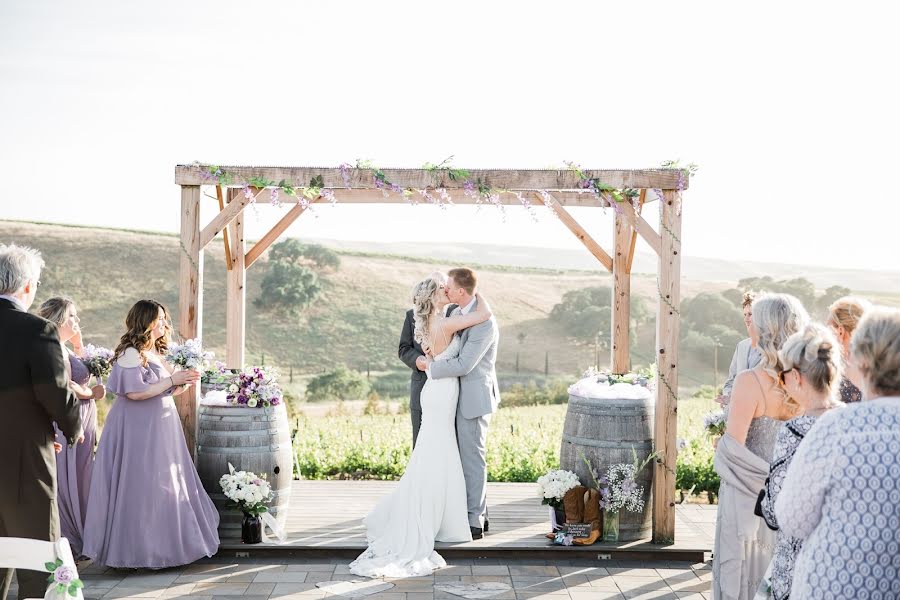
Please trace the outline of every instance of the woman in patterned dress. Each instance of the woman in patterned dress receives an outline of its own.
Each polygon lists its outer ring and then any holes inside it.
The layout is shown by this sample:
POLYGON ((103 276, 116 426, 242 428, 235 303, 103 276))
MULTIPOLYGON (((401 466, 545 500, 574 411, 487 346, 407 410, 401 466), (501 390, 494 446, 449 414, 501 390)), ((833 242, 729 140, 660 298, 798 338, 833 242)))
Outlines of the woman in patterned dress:
MULTIPOLYGON (((865 312, 871 308, 871 304, 864 299, 848 296, 839 299, 830 305, 827 323, 834 333, 841 345, 843 358, 846 362, 849 355, 851 339, 854 331, 865 312)), ((840 384, 840 390, 841 400, 845 403, 860 402, 863 398, 859 388, 850 379, 852 373, 848 372, 843 377, 840 384)))
MULTIPOLYGON (((769 475, 764 489, 760 496, 759 512, 771 530, 779 529, 774 509, 775 503, 789 465, 798 446, 818 418, 827 411, 841 404, 837 399, 837 386, 841 376, 841 360, 837 341, 825 326, 811 323, 804 330, 793 335, 786 341, 780 353, 782 364, 781 382, 791 401, 799 405, 801 414, 788 421, 779 431, 769 475)), ((801 547, 801 541, 779 532, 772 561, 770 565, 771 577, 761 583, 757 598, 772 598, 784 600, 789 597, 795 559, 801 547)))
POLYGON ((89 387, 90 373, 81 358, 84 351, 77 308, 71 299, 64 297, 52 297, 45 301, 39 309, 39 315, 57 325, 60 339, 66 350, 70 367, 70 387, 80 401, 80 413, 84 436, 84 442, 70 446, 64 436, 56 435, 61 448, 57 455, 57 503, 60 521, 60 535, 68 539, 75 557, 82 556, 83 534, 92 474, 97 429, 95 401, 105 397, 105 387, 101 384, 89 387), (72 343, 72 349, 68 349, 67 343, 72 343))
POLYGON ((879 599, 900 598, 900 311, 893 309, 872 309, 860 322, 851 342, 851 359, 859 370, 862 394, 867 400, 828 413, 821 417, 798 447, 775 504, 775 511, 782 534, 802 540, 802 548, 797 558, 791 590, 791 600, 820 599, 879 599))

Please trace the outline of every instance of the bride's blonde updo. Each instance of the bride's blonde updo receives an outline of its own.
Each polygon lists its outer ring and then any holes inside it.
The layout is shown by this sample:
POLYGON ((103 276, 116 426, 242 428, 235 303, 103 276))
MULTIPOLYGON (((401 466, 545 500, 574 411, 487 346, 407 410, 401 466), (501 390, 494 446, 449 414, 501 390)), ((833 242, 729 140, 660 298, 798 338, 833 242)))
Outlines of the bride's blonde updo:
POLYGON ((421 345, 427 338, 430 328, 431 319, 435 312, 436 307, 435 300, 435 295, 439 287, 439 282, 432 278, 428 278, 418 283, 414 288, 412 292, 412 296, 414 323, 414 340, 421 345))

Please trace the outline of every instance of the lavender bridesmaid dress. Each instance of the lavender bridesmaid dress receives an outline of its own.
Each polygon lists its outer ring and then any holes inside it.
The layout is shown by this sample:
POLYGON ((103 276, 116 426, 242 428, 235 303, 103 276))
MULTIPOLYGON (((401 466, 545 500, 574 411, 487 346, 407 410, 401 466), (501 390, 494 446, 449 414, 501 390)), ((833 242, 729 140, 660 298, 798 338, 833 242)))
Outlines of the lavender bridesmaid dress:
MULTIPOLYGON (((56 440, 62 444, 62 451, 56 455, 57 467, 57 502, 60 520, 61 536, 68 539, 74 556, 78 557, 82 554, 84 524, 88 502, 94 460, 93 453, 96 440, 97 424, 96 404, 92 398, 80 401, 80 415, 85 438, 83 443, 69 446, 64 435, 57 435, 56 440)), ((87 386, 91 376, 85 364, 76 356, 70 353, 71 379, 82 386, 87 386)))
POLYGON ((143 368, 136 350, 130 349, 113 364, 107 386, 117 397, 109 413, 100 440, 95 463, 84 535, 84 554, 100 564, 112 567, 157 569, 188 564, 217 552, 219 514, 202 485, 186 445, 181 423, 172 396, 167 392, 143 401, 130 401, 124 394, 142 392, 168 375, 154 362, 143 368))

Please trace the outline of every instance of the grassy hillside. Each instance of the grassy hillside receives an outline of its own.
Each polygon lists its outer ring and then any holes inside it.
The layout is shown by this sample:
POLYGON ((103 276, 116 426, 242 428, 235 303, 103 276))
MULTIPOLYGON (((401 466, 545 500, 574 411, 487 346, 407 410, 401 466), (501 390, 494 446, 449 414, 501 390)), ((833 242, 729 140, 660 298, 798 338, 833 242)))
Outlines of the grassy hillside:
MULTIPOLYGON (((268 265, 263 259, 247 272, 247 363, 274 364, 299 376, 316 374, 340 364, 375 372, 406 369, 397 358, 398 338, 412 285, 432 271, 451 267, 431 260, 347 252, 341 255, 341 269, 325 277, 325 294, 299 318, 257 310, 253 305, 268 265)), ((178 239, 173 235, 0 221, 0 242, 15 242, 40 248, 47 262, 37 303, 54 294, 70 295, 79 305, 86 341, 112 347, 122 332, 125 313, 137 298, 155 298, 169 307, 177 324, 178 239)), ((611 283, 609 276, 588 271, 535 269, 515 267, 478 267, 483 292, 490 297, 502 329, 498 369, 512 378, 518 353, 521 373, 543 375, 546 355, 551 375, 572 377, 594 362, 593 344, 577 344, 560 333, 557 326, 548 319, 549 312, 567 290, 611 283)), ((218 239, 207 248, 204 266, 203 335, 206 346, 224 356, 225 271, 223 246, 218 239)), ((691 388, 713 381, 711 364, 692 362, 689 355, 682 360, 682 385, 691 388)), ((652 322, 639 326, 633 362, 646 364, 652 357, 654 326, 652 322)), ((725 282, 684 281, 684 297, 730 287, 725 282)), ((634 275, 632 292, 655 300, 657 284, 652 276, 634 275)), ((731 350, 720 356, 721 369, 726 369, 731 350)), ((896 303, 896 296, 880 293, 879 300, 896 303)), ((608 352, 601 352, 601 362, 608 362, 608 352)))

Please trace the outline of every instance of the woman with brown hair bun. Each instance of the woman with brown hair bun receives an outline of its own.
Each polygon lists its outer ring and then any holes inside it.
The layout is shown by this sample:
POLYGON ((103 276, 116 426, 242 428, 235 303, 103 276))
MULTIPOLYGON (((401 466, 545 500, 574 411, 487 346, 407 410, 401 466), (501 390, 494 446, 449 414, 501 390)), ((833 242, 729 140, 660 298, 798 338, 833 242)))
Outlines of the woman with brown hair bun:
POLYGON ((168 315, 164 306, 152 300, 141 300, 132 307, 126 318, 127 330, 116 349, 107 386, 117 396, 107 418, 98 448, 85 527, 84 553, 100 564, 120 568, 164 568, 187 564, 217 553, 219 514, 203 488, 189 452, 173 397, 198 381, 199 373, 193 370, 175 370, 165 360, 170 330, 168 315))

